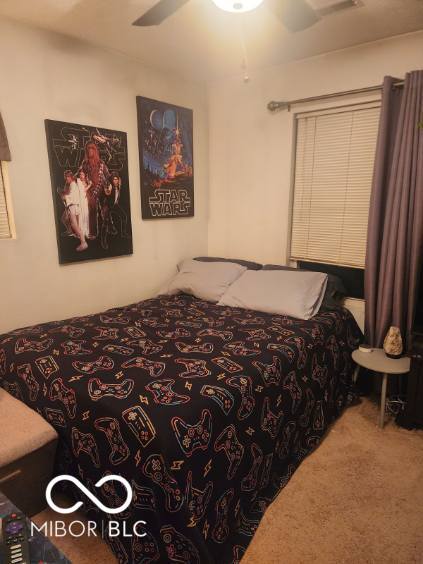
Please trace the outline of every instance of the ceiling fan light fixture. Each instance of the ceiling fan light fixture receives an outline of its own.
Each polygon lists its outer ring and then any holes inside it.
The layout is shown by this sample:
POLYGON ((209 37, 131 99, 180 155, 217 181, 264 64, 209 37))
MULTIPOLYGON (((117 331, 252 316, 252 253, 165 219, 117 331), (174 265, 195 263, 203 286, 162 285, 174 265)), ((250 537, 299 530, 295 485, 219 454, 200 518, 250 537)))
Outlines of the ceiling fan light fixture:
POLYGON ((213 0, 214 4, 219 8, 225 11, 236 13, 251 11, 257 8, 261 3, 262 5, 263 0, 213 0))

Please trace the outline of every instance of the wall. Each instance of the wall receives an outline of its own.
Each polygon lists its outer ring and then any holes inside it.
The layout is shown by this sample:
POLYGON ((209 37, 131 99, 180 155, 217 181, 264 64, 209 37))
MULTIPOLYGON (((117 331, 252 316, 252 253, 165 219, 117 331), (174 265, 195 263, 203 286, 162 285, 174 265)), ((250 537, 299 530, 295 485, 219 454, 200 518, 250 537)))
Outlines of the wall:
POLYGON ((252 73, 248 85, 239 77, 210 84, 208 101, 204 88, 146 68, 118 54, 98 49, 87 44, 0 19, 0 105, 7 127, 13 158, 9 168, 18 238, 13 241, 0 241, 0 332, 28 324, 98 311, 105 308, 138 300, 153 294, 173 271, 178 259, 199 254, 208 254, 248 258, 265 262, 285 262, 288 237, 293 114, 285 112, 272 115, 265 108, 270 99, 292 99, 380 83, 385 73, 402 77, 407 70, 421 67, 423 32, 416 33, 252 73), (134 254, 128 257, 64 266, 58 264, 50 180, 44 128, 45 118, 116 128, 128 132, 129 165, 134 245, 134 254), (194 108, 195 119, 194 138, 196 182, 196 218, 142 222, 140 211, 138 152, 135 95, 143 95, 194 108))
MULTIPOLYGON (((209 253, 214 255, 237 256, 263 262, 285 262, 287 246, 292 153, 293 113, 283 112, 270 114, 265 107, 270 100, 288 100, 380 84, 384 75, 404 76, 404 72, 422 67, 423 32, 418 32, 268 69, 258 73, 250 72, 251 81, 244 84, 242 77, 211 83, 209 90, 210 153, 210 194, 209 253)), ((338 99, 327 104, 297 106, 295 111, 343 104, 346 99, 338 99)), ((367 99, 355 97, 354 101, 367 99)))
MULTIPOLYGON (((404 72, 422 67, 423 32, 418 32, 268 69, 258 73, 250 72, 251 80, 245 84, 240 76, 211 84, 209 92, 210 152, 210 191, 209 254, 285 264, 287 258, 293 135, 293 113, 281 112, 271 115, 265 107, 270 100, 286 100, 303 98, 321 94, 381 84, 384 75, 404 76, 404 72)), ((295 111, 307 110, 342 104, 346 101, 338 99, 329 103, 298 106, 295 111)), ((358 319, 362 325, 362 306, 352 304, 358 319)), ((354 101, 376 98, 372 95, 355 97, 354 101)))
POLYGON ((207 252, 208 162, 207 96, 204 87, 154 72, 118 54, 98 49, 87 44, 0 19, 0 108, 7 128, 13 159, 9 166, 17 235, 17 240, 0 240, 0 333, 24 325, 98 311, 108 307, 127 304, 152 295, 172 273, 179 259, 207 252), (133 256, 62 266, 58 263, 54 217, 44 124, 45 118, 100 126, 127 132, 134 252, 133 256), (194 108, 195 196, 195 217, 189 219, 141 221, 136 110, 135 95, 142 95, 194 108))

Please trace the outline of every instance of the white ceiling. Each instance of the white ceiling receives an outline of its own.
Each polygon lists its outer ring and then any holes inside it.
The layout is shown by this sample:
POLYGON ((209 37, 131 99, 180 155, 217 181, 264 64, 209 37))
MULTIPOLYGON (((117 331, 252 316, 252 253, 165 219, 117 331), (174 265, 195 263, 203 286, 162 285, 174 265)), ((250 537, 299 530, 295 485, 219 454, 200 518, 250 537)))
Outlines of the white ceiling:
MULTIPOLYGON (((241 73, 242 62, 246 54, 250 71, 256 69, 413 31, 423 29, 423 0, 361 0, 362 6, 340 12, 325 18, 309 29, 296 33, 288 32, 268 8, 265 1, 257 10, 243 14, 229 14, 218 9, 211 0, 192 0, 158 27, 142 28, 131 26, 132 22, 153 5, 156 0, 0 0, 0 15, 19 20, 116 50, 136 58, 148 66, 198 80, 210 80, 241 73)), ((327 0, 309 0, 311 4, 323 6, 331 1, 327 0)))

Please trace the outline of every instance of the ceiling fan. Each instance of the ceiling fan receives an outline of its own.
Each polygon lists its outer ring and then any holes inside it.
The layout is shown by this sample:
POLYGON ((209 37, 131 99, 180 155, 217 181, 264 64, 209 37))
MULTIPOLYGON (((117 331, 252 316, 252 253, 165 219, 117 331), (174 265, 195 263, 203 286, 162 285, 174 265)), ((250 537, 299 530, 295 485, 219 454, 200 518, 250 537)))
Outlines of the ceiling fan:
MULTIPOLYGON (((313 25, 323 17, 344 9, 357 6, 360 0, 331 0, 327 2, 323 2, 320 0, 311 0, 311 3, 318 7, 314 7, 306 0, 211 0, 221 9, 232 12, 242 12, 249 11, 257 7, 264 1, 289 30, 294 32, 303 30, 313 25)), ((160 24, 187 3, 190 0, 159 0, 156 4, 133 23, 133 25, 144 27, 155 26, 160 24)))

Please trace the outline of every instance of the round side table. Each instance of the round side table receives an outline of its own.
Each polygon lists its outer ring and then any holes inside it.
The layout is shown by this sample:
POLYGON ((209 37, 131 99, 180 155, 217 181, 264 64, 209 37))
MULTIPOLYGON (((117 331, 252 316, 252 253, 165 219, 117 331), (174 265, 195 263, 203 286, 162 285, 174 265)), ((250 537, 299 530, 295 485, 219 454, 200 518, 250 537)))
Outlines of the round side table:
MULTIPOLYGON (((357 365, 363 367, 372 371, 382 373, 383 377, 381 396, 380 417, 380 427, 383 429, 386 404, 386 394, 388 374, 407 374, 410 370, 410 358, 405 356, 398 359, 389 358, 385 353, 383 349, 375 348, 370 352, 363 352, 357 349, 352 352, 352 358, 357 365)), ((358 370, 355 371, 355 380, 357 376, 358 370)))

